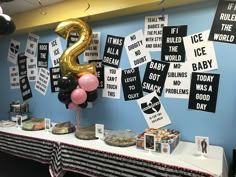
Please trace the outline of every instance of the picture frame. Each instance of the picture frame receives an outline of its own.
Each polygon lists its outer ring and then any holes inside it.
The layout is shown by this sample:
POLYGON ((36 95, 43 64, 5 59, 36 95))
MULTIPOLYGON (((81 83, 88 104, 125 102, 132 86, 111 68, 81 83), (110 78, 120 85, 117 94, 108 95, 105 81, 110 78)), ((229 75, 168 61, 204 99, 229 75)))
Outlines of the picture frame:
POLYGON ((104 138, 104 124, 95 124, 95 137, 100 138, 100 139, 104 138))
POLYGON ((49 118, 45 118, 45 130, 48 131, 51 127, 51 119, 49 118))
POLYGON ((196 149, 197 153, 204 154, 208 154, 209 152, 209 137, 199 136, 195 136, 195 141, 196 149))
POLYGON ((156 146, 155 135, 146 133, 144 135, 144 149, 150 151, 155 151, 156 150, 156 146))

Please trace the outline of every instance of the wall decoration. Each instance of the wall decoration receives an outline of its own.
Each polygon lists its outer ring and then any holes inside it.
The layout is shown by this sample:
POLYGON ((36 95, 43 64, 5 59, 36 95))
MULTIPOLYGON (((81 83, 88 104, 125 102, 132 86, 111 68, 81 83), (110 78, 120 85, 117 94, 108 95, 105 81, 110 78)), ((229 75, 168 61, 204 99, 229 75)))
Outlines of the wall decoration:
POLYGON ((34 58, 32 57, 36 56, 36 52, 38 44, 39 38, 39 36, 32 33, 29 33, 28 36, 27 42, 25 50, 25 55, 30 58, 34 58))
POLYGON ((107 67, 108 66, 104 67, 104 76, 105 80, 104 87, 102 95, 104 97, 112 98, 116 99, 120 99, 120 94, 121 76, 121 68, 116 69, 118 68, 107 67))
POLYGON ((154 91, 156 91, 158 96, 161 96, 164 86, 168 70, 169 70, 169 63, 156 60, 153 60, 147 64, 146 67, 143 79, 142 84, 143 91, 150 93, 154 91))
POLYGON ((120 61, 123 48, 124 41, 124 37, 117 36, 107 35, 105 47, 104 52, 103 61, 103 65, 105 65, 113 67, 118 68, 119 66, 120 61))
POLYGON ((216 108, 217 98, 220 75, 219 74, 205 73, 193 72, 192 74, 190 92, 188 108, 191 109, 199 110, 209 112, 215 112, 216 108))
POLYGON ((21 42, 20 44, 20 42, 13 39, 10 41, 10 43, 8 51, 8 58, 7 56, 8 61, 14 64, 17 64, 17 58, 19 51, 21 42))
POLYGON ((27 63, 26 61, 27 65, 27 72, 28 80, 31 81, 36 81, 38 69, 37 64, 37 58, 35 57, 31 58, 28 58, 26 59, 27 63))
POLYGON ((50 77, 49 71, 47 69, 43 68, 39 68, 39 71, 37 79, 35 85, 35 90, 36 90, 42 94, 45 95, 47 90, 48 85, 50 77))
POLYGON ((169 71, 168 71, 165 83, 164 93, 164 97, 175 98, 180 98, 187 99, 189 98, 190 88, 190 81, 192 70, 191 72, 191 67, 188 61, 184 63, 170 63, 169 71))
POLYGON ((59 61, 61 56, 63 52, 63 51, 61 43, 60 38, 57 38, 53 40, 49 43, 49 51, 52 63, 52 66, 55 67, 59 66, 59 61))
POLYGON ((87 62, 90 60, 96 60, 100 59, 100 44, 101 32, 93 32, 92 37, 92 39, 88 47, 84 52, 84 61, 87 62))
POLYGON ((49 44, 47 43, 38 43, 38 59, 37 66, 39 67, 48 68, 48 60, 49 44))
POLYGON ((20 88, 19 77, 19 75, 18 66, 11 66, 13 67, 9 67, 10 84, 10 89, 16 89, 20 88))
POLYGON ((209 40, 214 41, 222 42, 227 43, 231 43, 235 44, 236 42, 236 21, 235 17, 236 13, 235 14, 236 6, 235 0, 219 0, 218 5, 216 10, 214 20, 211 29, 209 37, 209 40))
POLYGON ((161 51, 162 45, 162 41, 163 27, 168 25, 168 15, 160 15, 156 16, 146 16, 145 19, 144 33, 145 41, 145 46, 147 50, 152 51, 161 51))
POLYGON ((160 128, 165 126, 171 123, 169 117, 160 101, 160 100, 156 92, 153 92, 137 100, 137 102, 144 117, 147 123, 149 128, 160 128))
POLYGON ((102 60, 89 60, 89 63, 94 62, 96 65, 96 75, 98 79, 99 83, 98 88, 104 88, 104 65, 102 64, 102 60))
POLYGON ((23 54, 25 53, 19 53, 17 59, 18 57, 18 65, 19 73, 19 77, 26 76, 27 74, 27 59, 26 61, 27 57, 23 54))
POLYGON ((142 89, 140 76, 139 72, 139 68, 137 67, 135 68, 133 68, 122 70, 122 84, 124 96, 125 101, 134 100, 138 99, 142 97, 143 97, 143 93, 142 89))
POLYGON ((196 72, 198 71, 202 72, 204 71, 208 71, 218 69, 218 66, 215 54, 214 45, 213 47, 213 42, 209 41, 208 42, 209 30, 202 32, 193 34, 189 36, 185 37, 183 37, 184 43, 187 59, 191 64, 192 68, 192 71, 196 72))
POLYGON ((187 25, 184 25, 180 26, 167 26, 163 27, 162 44, 161 56, 161 60, 167 62, 185 62, 185 51, 183 41, 183 36, 184 38, 187 34, 187 25))
POLYGON ((50 76, 51 88, 51 92, 59 92, 59 85, 58 80, 61 78, 60 67, 54 67, 50 68, 50 76))
POLYGON ((20 86, 22 97, 24 101, 32 97, 32 93, 31 89, 27 76, 23 76, 25 77, 20 78, 20 86))
POLYGON ((125 46, 128 56, 130 64, 132 68, 137 67, 146 63, 150 62, 151 60, 150 54, 148 50, 146 50, 145 45, 145 43, 142 30, 138 30, 138 31, 127 36, 126 35, 125 42, 125 46))

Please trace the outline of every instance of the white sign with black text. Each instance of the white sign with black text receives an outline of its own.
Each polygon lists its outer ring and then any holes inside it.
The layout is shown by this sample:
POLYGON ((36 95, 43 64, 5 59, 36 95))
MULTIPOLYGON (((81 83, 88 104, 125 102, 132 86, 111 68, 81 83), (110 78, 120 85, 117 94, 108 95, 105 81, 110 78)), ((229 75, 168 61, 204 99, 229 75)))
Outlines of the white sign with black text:
POLYGON ((11 66, 13 67, 9 67, 10 84, 10 88, 12 89, 16 89, 20 88, 19 77, 19 75, 18 66, 11 66))
POLYGON ((63 52, 63 51, 62 47, 61 42, 59 37, 49 43, 49 51, 51 58, 53 68, 54 67, 59 66, 59 61, 61 56, 63 52))
POLYGON ((100 59, 100 42, 101 32, 93 32, 92 39, 89 45, 85 51, 84 52, 84 61, 87 62, 90 60, 96 60, 100 59))
POLYGON ((37 47, 38 47, 39 36, 32 33, 29 33, 28 36, 26 47, 24 55, 30 58, 34 58, 32 57, 36 56, 37 47))
POLYGON ((136 31, 136 32, 129 35, 125 38, 125 42, 124 44, 126 49, 130 64, 132 68, 137 67, 146 63, 150 62, 151 60, 150 54, 148 50, 145 47, 145 43, 143 34, 142 30, 138 30, 140 31, 136 31))
POLYGON ((103 91, 102 96, 105 97, 116 99, 120 99, 120 95, 121 77, 121 68, 115 68, 106 66, 105 68, 104 66, 104 76, 105 80, 104 87, 103 91))
POLYGON ((137 102, 144 117, 147 123, 149 128, 160 128, 165 126, 171 123, 171 121, 162 104, 161 103, 159 98, 156 92, 153 92, 137 100, 137 102))
POLYGON ((200 72, 208 71, 218 69, 218 67, 215 52, 214 48, 213 43, 212 41, 208 41, 209 33, 210 32, 208 29, 207 31, 196 33, 192 35, 185 37, 183 37, 187 60, 188 61, 191 63, 192 71, 197 72, 199 71, 200 72))
POLYGON ((189 97, 190 88, 191 72, 192 74, 191 69, 188 62, 184 62, 186 63, 170 63, 170 67, 166 77, 164 93, 164 97, 175 98, 179 98, 188 99, 189 97))
POLYGON ((50 79, 50 75, 48 70, 44 68, 40 68, 39 71, 35 86, 35 90, 36 90, 42 94, 45 95, 47 90, 48 84, 50 79))
POLYGON ((145 36, 145 46, 148 51, 161 51, 162 45, 162 41, 163 27, 168 25, 168 15, 159 15, 157 16, 146 16, 145 19, 144 38, 145 36))
POLYGON ((7 57, 9 62, 14 63, 12 64, 17 64, 17 56, 19 52, 20 44, 21 44, 20 42, 13 39, 10 41, 10 43, 8 53, 8 57, 7 57))

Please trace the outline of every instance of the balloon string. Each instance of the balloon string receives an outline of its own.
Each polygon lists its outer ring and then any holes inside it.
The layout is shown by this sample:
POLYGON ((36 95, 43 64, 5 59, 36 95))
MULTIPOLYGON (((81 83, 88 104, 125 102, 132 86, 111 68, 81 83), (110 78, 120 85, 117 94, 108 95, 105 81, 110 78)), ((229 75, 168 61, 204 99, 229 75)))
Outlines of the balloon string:
POLYGON ((84 13, 88 14, 87 15, 87 19, 86 22, 89 22, 90 16, 90 14, 86 12, 90 9, 90 3, 86 0, 84 1, 86 1, 88 6, 87 7, 84 11, 84 13))
POLYGON ((78 108, 76 115, 76 124, 77 128, 80 127, 80 110, 78 108))

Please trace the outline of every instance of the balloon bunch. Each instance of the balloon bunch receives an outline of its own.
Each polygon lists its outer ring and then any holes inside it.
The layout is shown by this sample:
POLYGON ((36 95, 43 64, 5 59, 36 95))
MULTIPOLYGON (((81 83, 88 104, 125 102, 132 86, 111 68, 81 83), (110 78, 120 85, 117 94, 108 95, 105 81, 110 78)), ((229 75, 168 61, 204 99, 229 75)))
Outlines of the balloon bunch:
POLYGON ((96 76, 96 68, 95 63, 85 64, 77 64, 77 56, 84 52, 90 43, 92 36, 92 32, 90 27, 83 21, 79 19, 69 19, 62 22, 56 27, 55 32, 63 38, 68 39, 71 32, 76 32, 80 35, 78 41, 71 46, 66 49, 61 56, 59 62, 62 75, 58 82, 60 90, 58 96, 59 101, 67 105, 70 110, 74 110, 78 108, 78 106, 83 108, 87 108, 87 102, 92 102, 96 100, 97 96, 97 89, 99 82, 96 76))
POLYGON ((4 15, 1 7, 0 5, 0 35, 8 35, 14 32, 16 28, 15 24, 11 17, 5 14, 4 15))
POLYGON ((92 102, 96 100, 97 96, 97 94, 98 80, 96 76, 92 74, 86 74, 77 79, 76 77, 70 74, 60 78, 58 83, 60 90, 58 94, 58 97, 59 101, 67 105, 68 105, 68 109, 73 110, 77 109, 79 105, 82 109, 87 107, 87 102, 92 102))

